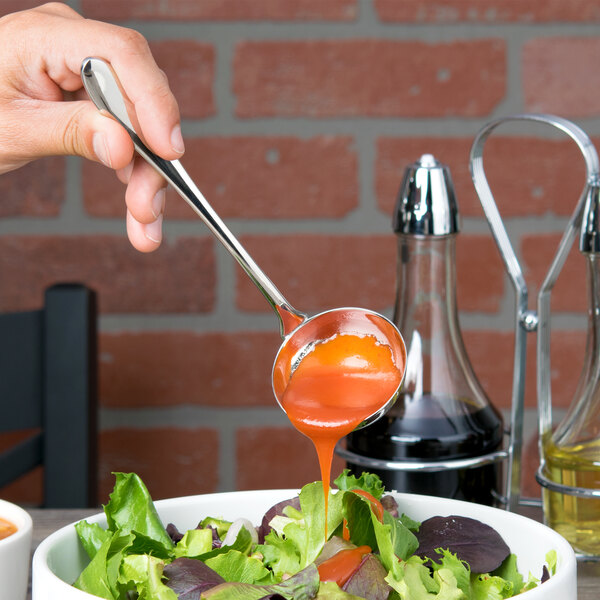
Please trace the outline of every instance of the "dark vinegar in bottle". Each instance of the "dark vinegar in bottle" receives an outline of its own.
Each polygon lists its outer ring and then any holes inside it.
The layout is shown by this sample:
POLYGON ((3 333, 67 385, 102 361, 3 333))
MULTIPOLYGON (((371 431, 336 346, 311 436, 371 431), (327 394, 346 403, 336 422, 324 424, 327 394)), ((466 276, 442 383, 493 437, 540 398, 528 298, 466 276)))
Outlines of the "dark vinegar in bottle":
MULTIPOLYGON (((389 413, 368 427, 356 431, 347 436, 347 449, 356 454, 386 461, 412 462, 440 461, 480 456, 500 449, 503 437, 502 419, 492 405, 474 406, 464 399, 424 395, 417 398, 403 394, 389 413)), ((435 471, 382 469, 364 468, 349 461, 347 465, 356 476, 365 469, 380 476, 387 490, 446 497, 491 505, 497 504, 501 478, 501 463, 497 462, 474 468, 447 468, 435 471)))

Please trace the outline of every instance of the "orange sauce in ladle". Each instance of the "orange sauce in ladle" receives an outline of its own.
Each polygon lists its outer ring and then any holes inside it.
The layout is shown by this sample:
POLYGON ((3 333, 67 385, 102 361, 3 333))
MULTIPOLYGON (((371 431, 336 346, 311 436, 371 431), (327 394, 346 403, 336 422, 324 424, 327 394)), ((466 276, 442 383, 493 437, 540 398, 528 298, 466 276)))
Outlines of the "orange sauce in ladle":
POLYGON ((383 407, 395 392, 402 380, 402 373, 394 363, 391 347, 380 343, 373 335, 358 335, 342 333, 320 342, 303 358, 291 375, 281 399, 282 407, 295 427, 312 441, 317 451, 324 491, 326 532, 327 538, 327 510, 331 465, 335 446, 340 439, 355 429, 360 423, 383 407))

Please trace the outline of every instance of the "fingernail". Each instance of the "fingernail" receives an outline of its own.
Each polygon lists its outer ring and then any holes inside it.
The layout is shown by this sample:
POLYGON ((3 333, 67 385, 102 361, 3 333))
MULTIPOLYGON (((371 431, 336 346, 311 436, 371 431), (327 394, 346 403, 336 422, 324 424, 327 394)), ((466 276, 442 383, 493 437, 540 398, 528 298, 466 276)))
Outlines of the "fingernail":
POLYGON ((131 177, 134 165, 134 161, 132 160, 127 166, 122 169, 122 176, 126 183, 128 183, 131 177))
POLYGON ((110 157, 108 150, 107 142, 104 133, 98 132, 93 133, 93 148, 96 155, 99 160, 107 167, 112 168, 110 157))
POLYGON ((152 223, 144 225, 144 231, 145 237, 153 242, 158 243, 162 242, 162 226, 163 216, 161 215, 152 223))
POLYGON ((165 198, 165 188, 161 188, 154 197, 152 201, 152 211, 153 215, 157 220, 161 216, 164 210, 165 198))
POLYGON ((171 135, 171 139, 172 149, 179 154, 183 154, 185 150, 184 143, 181 131, 180 125, 176 125, 173 129, 171 135))

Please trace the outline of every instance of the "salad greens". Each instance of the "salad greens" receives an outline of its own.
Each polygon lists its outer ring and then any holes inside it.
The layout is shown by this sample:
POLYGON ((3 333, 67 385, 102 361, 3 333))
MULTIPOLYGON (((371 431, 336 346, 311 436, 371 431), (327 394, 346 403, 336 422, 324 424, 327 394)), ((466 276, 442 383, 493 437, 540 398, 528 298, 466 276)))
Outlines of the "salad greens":
MULTIPOLYGON (((107 529, 81 520, 75 527, 90 561, 73 586, 107 600, 354 600, 493 600, 510 598, 541 583, 531 573, 526 581, 517 570, 516 557, 510 553, 497 533, 485 524, 461 517, 434 517, 421 524, 400 513, 393 497, 386 495, 379 477, 366 473, 357 478, 344 471, 335 481, 338 491, 329 494, 327 514, 328 540, 325 540, 325 502, 321 481, 303 487, 297 498, 278 503, 267 512, 261 525, 256 529, 243 519, 233 524, 217 516, 198 515, 201 520, 197 528, 181 534, 173 524, 163 525, 144 484, 136 474, 116 473, 115 487, 106 506, 107 529), (492 553, 491 572, 476 572, 460 552, 464 545, 472 557, 492 553), (358 552, 358 562, 349 569, 343 565, 358 552), (349 572, 326 577, 340 567, 349 572), (468 541, 461 545, 459 536, 469 533, 468 541), (431 536, 437 536, 442 547, 437 547, 431 536)), ((549 552, 542 581, 556 571, 556 554, 549 552)))

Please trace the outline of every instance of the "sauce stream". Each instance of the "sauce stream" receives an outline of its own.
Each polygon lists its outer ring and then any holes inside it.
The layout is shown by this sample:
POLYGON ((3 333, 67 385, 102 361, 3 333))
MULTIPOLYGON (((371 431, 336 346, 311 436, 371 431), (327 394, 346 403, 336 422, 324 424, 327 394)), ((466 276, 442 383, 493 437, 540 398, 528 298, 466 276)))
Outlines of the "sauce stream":
POLYGON ((370 335, 338 334, 317 344, 302 360, 291 376, 280 403, 293 425, 313 442, 318 456, 324 493, 326 514, 327 510, 331 465, 335 446, 340 439, 355 429, 361 422, 384 406, 400 385, 402 374, 394 362, 390 347, 379 343, 375 337, 370 335))

